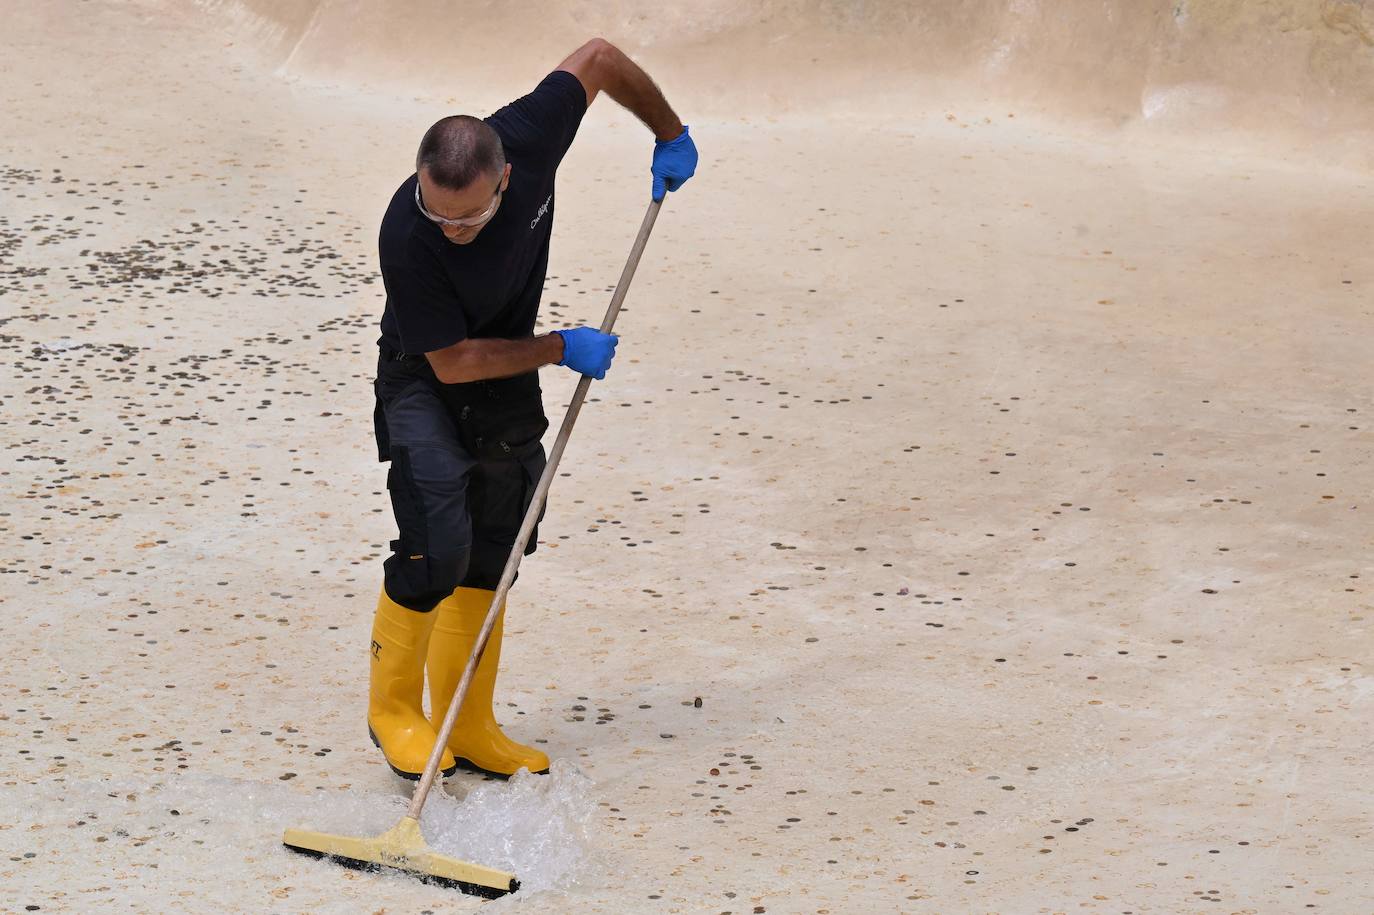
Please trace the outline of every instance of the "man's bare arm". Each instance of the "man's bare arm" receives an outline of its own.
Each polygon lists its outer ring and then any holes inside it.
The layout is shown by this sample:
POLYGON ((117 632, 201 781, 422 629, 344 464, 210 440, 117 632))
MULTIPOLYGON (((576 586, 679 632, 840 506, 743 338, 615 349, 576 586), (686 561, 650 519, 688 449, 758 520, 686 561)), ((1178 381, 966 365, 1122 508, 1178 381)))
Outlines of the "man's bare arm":
POLYGON ((657 140, 670 141, 682 134, 683 125, 656 84, 637 64, 615 46, 600 37, 586 43, 561 63, 558 68, 576 76, 585 88, 589 107, 599 91, 605 91, 611 98, 634 114, 653 131, 657 140))
POLYGON ((509 377, 535 370, 545 365, 561 363, 564 356, 562 335, 551 333, 537 337, 522 339, 480 338, 463 340, 451 346, 425 354, 439 382, 450 384, 509 377))

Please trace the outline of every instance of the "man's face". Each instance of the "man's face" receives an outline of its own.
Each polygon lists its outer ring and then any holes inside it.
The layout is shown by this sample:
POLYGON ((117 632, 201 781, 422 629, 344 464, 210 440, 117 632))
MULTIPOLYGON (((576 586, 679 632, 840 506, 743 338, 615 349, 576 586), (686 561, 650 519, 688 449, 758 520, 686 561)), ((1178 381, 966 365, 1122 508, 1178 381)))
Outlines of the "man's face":
POLYGON ((502 194, 508 185, 511 166, 508 162, 500 173, 480 177, 462 189, 456 190, 439 186, 429 179, 428 169, 421 169, 418 178, 423 209, 428 215, 445 219, 465 221, 481 219, 481 224, 470 226, 459 226, 437 223, 445 236, 450 242, 461 245, 471 243, 500 208, 502 194))

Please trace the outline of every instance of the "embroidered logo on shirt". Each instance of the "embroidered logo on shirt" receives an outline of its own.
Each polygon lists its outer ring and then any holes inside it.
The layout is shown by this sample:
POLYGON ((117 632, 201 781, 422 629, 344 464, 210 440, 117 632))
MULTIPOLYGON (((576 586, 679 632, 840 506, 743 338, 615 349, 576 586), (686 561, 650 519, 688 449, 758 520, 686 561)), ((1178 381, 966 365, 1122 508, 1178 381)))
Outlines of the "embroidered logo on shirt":
POLYGON ((537 212, 536 217, 530 222, 530 229, 533 230, 548 210, 552 199, 551 194, 537 212))

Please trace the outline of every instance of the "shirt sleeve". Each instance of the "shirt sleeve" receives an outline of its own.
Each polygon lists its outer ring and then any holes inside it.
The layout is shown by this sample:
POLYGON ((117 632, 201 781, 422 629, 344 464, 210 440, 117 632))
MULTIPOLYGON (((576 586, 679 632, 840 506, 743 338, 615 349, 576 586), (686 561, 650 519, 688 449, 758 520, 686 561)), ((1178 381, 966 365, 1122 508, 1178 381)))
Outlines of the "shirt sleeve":
POLYGON ((585 89, 578 78, 568 71, 555 70, 546 76, 532 92, 504 106, 487 119, 498 131, 507 145, 526 153, 542 153, 555 165, 560 161, 573 141, 588 104, 585 89))
POLYGON ((405 263, 382 263, 381 270, 388 301, 394 314, 404 353, 411 354, 426 353, 445 348, 467 338, 469 329, 459 302, 441 267, 424 247, 411 245, 405 263))

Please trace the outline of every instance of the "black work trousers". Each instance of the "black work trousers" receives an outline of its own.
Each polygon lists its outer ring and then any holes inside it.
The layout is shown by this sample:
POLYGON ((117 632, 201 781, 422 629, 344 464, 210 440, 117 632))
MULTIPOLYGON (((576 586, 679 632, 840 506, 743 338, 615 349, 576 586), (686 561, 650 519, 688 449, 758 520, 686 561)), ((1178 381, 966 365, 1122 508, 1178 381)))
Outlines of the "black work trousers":
MULTIPOLYGON (((512 378, 444 385, 435 376, 424 356, 399 356, 382 347, 375 384, 374 424, 380 461, 391 461, 387 482, 398 532, 384 565, 385 588, 390 599, 414 611, 429 612, 457 586, 495 590, 546 462, 541 436, 548 427, 536 371, 512 378)), ((527 555, 536 549, 537 527, 525 551, 527 555)))

